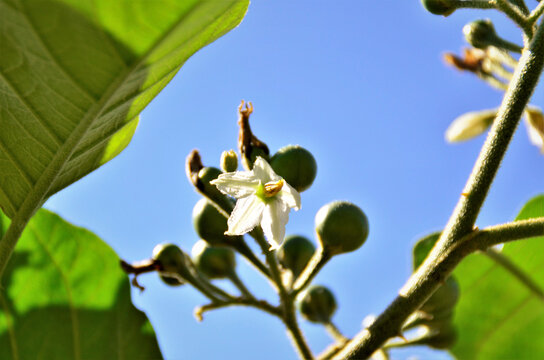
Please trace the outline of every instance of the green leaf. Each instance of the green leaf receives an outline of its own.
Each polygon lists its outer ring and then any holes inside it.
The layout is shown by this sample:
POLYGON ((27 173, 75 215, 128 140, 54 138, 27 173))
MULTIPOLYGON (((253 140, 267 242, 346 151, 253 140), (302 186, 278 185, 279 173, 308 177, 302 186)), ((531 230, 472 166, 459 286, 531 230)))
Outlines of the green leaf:
MULTIPOLYGON (((456 308, 454 322, 457 328, 459 337, 457 343, 450 351, 459 359, 467 360, 476 359, 541 359, 544 351, 544 298, 532 289, 526 286, 516 277, 502 266, 484 254, 473 254, 463 260, 454 273, 460 285, 461 298, 456 308)), ((533 283, 541 289, 544 289, 544 236, 505 244, 501 254, 508 258, 510 262, 532 279, 533 283)), ((544 194, 531 199, 523 208, 515 220, 520 220, 544 216, 544 194)))
POLYGON ((47 198, 95 169, 115 156, 129 143, 138 122, 138 115, 172 78, 191 55, 235 27, 242 19, 247 9, 248 0, 158 0, 150 1, 116 0, 0 0, 0 164, 0 207, 11 219, 18 215, 24 222, 47 198))
POLYGON ((73 359, 77 360, 130 359, 160 359, 161 355, 152 328, 145 315, 132 305, 130 299, 130 287, 127 276, 120 269, 119 260, 114 251, 95 235, 84 229, 71 225, 55 214, 41 209, 30 221, 22 236, 3 277, 4 288, 0 295, 0 359, 73 359))
POLYGON ((437 240, 439 239, 441 232, 434 232, 418 240, 413 249, 413 267, 414 271, 421 265, 434 246, 437 240))

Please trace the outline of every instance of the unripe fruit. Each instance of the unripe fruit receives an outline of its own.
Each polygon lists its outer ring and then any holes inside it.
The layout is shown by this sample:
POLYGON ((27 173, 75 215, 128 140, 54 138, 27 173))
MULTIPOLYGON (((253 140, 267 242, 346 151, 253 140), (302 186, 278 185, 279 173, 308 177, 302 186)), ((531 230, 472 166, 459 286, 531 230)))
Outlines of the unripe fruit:
POLYGON ((159 273, 159 276, 162 281, 166 284, 170 286, 179 286, 184 284, 185 283, 178 278, 179 277, 174 277, 159 273))
POLYGON ((233 151, 235 150, 230 150, 228 151, 223 151, 221 155, 220 163, 221 169, 225 172, 233 172, 237 170, 238 166, 238 159, 237 154, 233 151))
POLYGON ((156 245, 153 251, 152 259, 158 262, 160 266, 160 272, 165 273, 178 274, 181 269, 185 267, 185 256, 182 250, 176 245, 167 243, 156 245))
POLYGON ((431 296, 421 307, 420 310, 433 314, 437 314, 448 311, 453 309, 459 299, 459 286, 457 282, 453 276, 450 276, 431 296))
POLYGON ((336 201, 323 206, 318 212, 315 218, 316 232, 325 252, 332 255, 354 251, 364 244, 369 234, 369 226, 367 217, 361 209, 352 203, 344 201, 336 201))
POLYGON ((217 179, 222 172, 218 168, 212 167, 203 167, 198 173, 198 180, 202 187, 203 188, 198 189, 213 201, 217 203, 221 208, 232 209, 233 205, 231 201, 223 194, 219 191, 215 185, 210 184, 211 181, 217 179))
POLYGON ((193 209, 192 215, 194 228, 200 238, 204 240, 213 246, 230 246, 241 238, 237 236, 228 236, 223 234, 228 229, 227 220, 207 199, 203 198, 196 203, 193 209))
POLYGON ((427 336, 417 343, 423 344, 436 349, 447 349, 452 347, 455 343, 457 339, 457 333, 455 328, 452 323, 446 323, 443 327, 439 328, 427 328, 427 336))
POLYGON ((337 306, 335 298, 332 292, 324 286, 317 285, 313 285, 302 294, 298 303, 299 310, 303 317, 312 322, 322 323, 326 323, 330 322, 332 316, 336 310, 337 306))
POLYGON ((312 154, 307 150, 297 145, 289 145, 278 150, 278 152, 271 158, 270 163, 271 166, 277 174, 284 178, 286 182, 298 191, 301 192, 307 189, 312 185, 317 173, 317 164, 312 154))
POLYGON ((477 20, 472 22, 468 24, 463 27, 463 32, 465 36, 466 41, 471 45, 476 48, 484 49, 496 42, 497 36, 496 32, 491 20, 487 19, 485 20, 477 20))
POLYGON ((295 278, 303 271, 315 252, 315 247, 312 242, 303 236, 293 235, 287 237, 278 249, 276 253, 278 259, 281 265, 286 269, 290 270, 295 278))
POLYGON ((446 0, 421 0, 422 5, 424 6, 426 10, 433 14, 438 15, 448 16, 454 12, 457 9, 451 5, 450 1, 446 0))
POLYGON ((209 246, 205 241, 199 240, 193 247, 191 252, 194 264, 201 273, 211 279, 220 278, 224 278, 230 275, 234 270, 236 266, 235 255, 233 251, 229 248, 213 247, 209 246))

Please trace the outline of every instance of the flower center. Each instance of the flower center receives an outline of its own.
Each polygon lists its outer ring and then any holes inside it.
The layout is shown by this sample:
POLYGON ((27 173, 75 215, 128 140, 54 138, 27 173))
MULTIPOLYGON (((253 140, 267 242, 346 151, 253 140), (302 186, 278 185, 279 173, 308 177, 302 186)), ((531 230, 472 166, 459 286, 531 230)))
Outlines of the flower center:
POLYGON ((263 191, 263 196, 269 198, 275 196, 282 188, 284 183, 284 179, 281 179, 277 182, 271 182, 264 184, 263 191))

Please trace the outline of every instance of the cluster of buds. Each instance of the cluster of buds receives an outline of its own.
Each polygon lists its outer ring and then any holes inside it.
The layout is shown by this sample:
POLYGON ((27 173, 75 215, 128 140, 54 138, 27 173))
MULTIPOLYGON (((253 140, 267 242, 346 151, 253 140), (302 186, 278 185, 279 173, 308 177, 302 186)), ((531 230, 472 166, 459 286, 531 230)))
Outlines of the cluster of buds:
POLYGON ((249 121, 253 108, 252 104, 243 102, 238 109, 239 136, 238 141, 239 156, 234 150, 224 151, 221 156, 219 167, 205 166, 198 151, 194 149, 186 159, 186 171, 189 181, 202 197, 193 207, 192 220, 198 239, 194 244, 190 256, 175 244, 161 244, 156 246, 151 259, 132 264, 122 262, 124 270, 135 275, 133 284, 141 288, 135 278, 142 273, 157 272, 162 281, 171 286, 191 285, 211 300, 210 304, 201 306, 194 314, 200 319, 203 313, 212 309, 234 305, 252 306, 280 317, 287 316, 289 305, 295 312, 294 303, 298 304, 299 313, 309 321, 322 324, 331 331, 335 339, 346 340, 331 322, 337 305, 332 291, 323 286, 310 286, 313 279, 324 265, 335 256, 356 250, 363 245, 369 234, 368 220, 364 212, 356 205, 346 201, 336 201, 325 205, 317 213, 315 219, 316 243, 301 235, 285 236, 290 210, 301 209, 301 193, 309 189, 317 176, 317 164, 311 152, 298 145, 288 145, 271 154, 267 145, 253 134, 249 121), (276 290, 284 287, 287 297, 280 295, 280 304, 275 306, 261 300, 250 291, 236 273, 236 255, 241 255, 270 281, 276 290), (235 296, 212 282, 217 279, 229 279, 241 293, 235 296), (246 234, 254 238, 261 249, 262 254, 255 254, 244 238, 246 234), (243 165, 244 170, 238 171, 239 164, 243 165))
MULTIPOLYGON (((508 87, 513 75, 513 71, 519 62, 512 55, 521 53, 522 47, 512 42, 505 40, 498 35, 492 22, 488 19, 479 19, 471 22, 464 26, 463 31, 466 41, 473 47, 464 49, 462 57, 451 53, 445 53, 444 61, 459 70, 474 74, 494 88, 505 91, 508 87)), ((469 140, 485 132, 492 125, 499 109, 472 111, 460 116, 453 121, 445 133, 446 140, 451 143, 469 140)), ((530 141, 544 154, 544 116, 541 109, 529 105, 525 110, 524 115, 530 141)), ((459 3, 452 0, 422 0, 424 7, 431 13, 447 16, 453 12, 459 3)))

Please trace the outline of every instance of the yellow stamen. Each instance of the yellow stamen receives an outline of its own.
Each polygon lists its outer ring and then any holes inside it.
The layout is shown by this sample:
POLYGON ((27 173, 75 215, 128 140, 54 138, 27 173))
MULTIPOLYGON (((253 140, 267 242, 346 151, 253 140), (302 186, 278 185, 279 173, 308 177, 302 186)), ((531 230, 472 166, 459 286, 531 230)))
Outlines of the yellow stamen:
POLYGON ((264 187, 264 196, 267 197, 272 197, 276 195, 282 188, 284 183, 284 179, 281 179, 277 182, 270 182, 265 184, 264 187))

